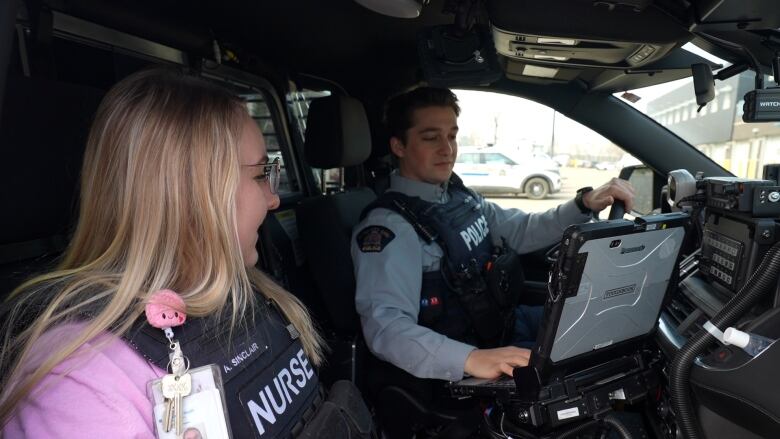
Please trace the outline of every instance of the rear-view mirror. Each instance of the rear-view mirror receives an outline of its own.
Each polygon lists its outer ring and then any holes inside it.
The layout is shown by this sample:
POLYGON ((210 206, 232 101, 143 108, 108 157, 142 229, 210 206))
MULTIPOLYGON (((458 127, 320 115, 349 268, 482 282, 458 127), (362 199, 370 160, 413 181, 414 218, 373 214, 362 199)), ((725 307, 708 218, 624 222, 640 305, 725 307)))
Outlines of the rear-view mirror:
POLYGON ((714 80, 711 68, 708 64, 703 63, 691 64, 695 94, 697 105, 700 107, 708 103, 713 100, 715 95, 714 84, 714 80))

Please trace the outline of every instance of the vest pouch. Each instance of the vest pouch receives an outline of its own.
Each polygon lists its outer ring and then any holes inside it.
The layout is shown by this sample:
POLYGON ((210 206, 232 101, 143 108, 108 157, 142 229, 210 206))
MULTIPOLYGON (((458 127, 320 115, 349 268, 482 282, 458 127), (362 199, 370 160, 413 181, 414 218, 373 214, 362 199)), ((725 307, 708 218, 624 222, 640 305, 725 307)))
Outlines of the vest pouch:
POLYGON ((504 338, 505 321, 503 317, 502 310, 489 290, 486 280, 483 276, 483 272, 478 262, 472 258, 467 268, 457 271, 448 263, 442 262, 442 272, 444 279, 448 281, 451 289, 456 296, 470 322, 477 339, 477 347, 482 348, 492 348, 500 346, 504 338))
POLYGON ((510 309, 514 309, 518 304, 524 281, 524 276, 519 255, 510 249, 505 248, 502 253, 493 258, 485 271, 485 279, 489 290, 500 308, 505 310, 510 309))
POLYGON ((519 255, 505 244, 486 266, 484 275, 488 290, 498 305, 501 312, 500 320, 502 321, 503 331, 500 344, 504 345, 510 342, 513 337, 516 319, 515 315, 525 279, 519 255))
POLYGON ((483 348, 491 348, 498 347, 501 343, 504 333, 504 323, 503 319, 499 318, 502 314, 500 309, 489 292, 485 290, 477 291, 471 291, 462 292, 459 298, 460 302, 470 319, 475 332, 478 338, 478 347, 483 348))
POLYGON ((318 409, 311 421, 307 424, 297 437, 303 439, 313 439, 317 438, 328 439, 369 439, 373 437, 373 423, 371 415, 358 389, 349 381, 341 380, 334 383, 330 390, 328 398, 318 409))

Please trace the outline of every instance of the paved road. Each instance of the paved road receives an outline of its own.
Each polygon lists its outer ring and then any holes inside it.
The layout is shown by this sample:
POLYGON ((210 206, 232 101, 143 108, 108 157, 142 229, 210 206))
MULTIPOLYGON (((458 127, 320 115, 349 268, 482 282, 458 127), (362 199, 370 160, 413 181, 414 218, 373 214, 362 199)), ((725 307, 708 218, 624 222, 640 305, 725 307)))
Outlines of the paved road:
POLYGON ((505 208, 518 208, 527 212, 543 211, 551 208, 571 199, 575 196, 576 190, 585 186, 591 186, 596 187, 604 183, 613 177, 617 177, 619 170, 602 171, 598 169, 561 167, 562 187, 560 192, 554 194, 543 200, 531 200, 523 197, 505 196, 490 196, 488 199, 505 208))

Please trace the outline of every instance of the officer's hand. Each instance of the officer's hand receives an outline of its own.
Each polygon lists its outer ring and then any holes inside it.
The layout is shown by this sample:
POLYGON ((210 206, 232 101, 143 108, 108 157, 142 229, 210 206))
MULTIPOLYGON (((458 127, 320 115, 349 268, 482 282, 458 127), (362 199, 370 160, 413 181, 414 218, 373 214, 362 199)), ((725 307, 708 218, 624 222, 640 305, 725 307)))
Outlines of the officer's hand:
POLYGON ((628 181, 616 178, 612 178, 609 182, 583 195, 582 200, 584 205, 593 212, 599 212, 614 203, 615 199, 622 200, 625 205, 625 212, 631 212, 633 208, 634 196, 634 189, 628 181))
POLYGON ((469 355, 466 360, 464 371, 469 375, 480 378, 497 378, 503 373, 511 376, 514 367, 523 367, 527 365, 531 354, 530 350, 512 346, 492 349, 481 349, 473 350, 469 355))

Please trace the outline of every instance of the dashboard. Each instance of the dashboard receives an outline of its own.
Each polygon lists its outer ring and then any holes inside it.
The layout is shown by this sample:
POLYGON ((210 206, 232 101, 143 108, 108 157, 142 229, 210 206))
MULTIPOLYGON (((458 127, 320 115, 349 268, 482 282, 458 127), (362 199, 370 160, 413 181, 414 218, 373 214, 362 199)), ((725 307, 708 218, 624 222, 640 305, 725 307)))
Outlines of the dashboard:
MULTIPOLYGON (((492 393, 496 415, 492 427, 488 415, 487 428, 494 437, 508 437, 512 432, 521 437, 567 437, 590 428, 615 429, 623 438, 646 437, 669 439, 686 438, 696 439, 735 437, 748 439, 777 436, 780 426, 780 381, 773 377, 780 364, 780 322, 780 186, 776 180, 752 180, 733 178, 693 176, 682 170, 671 172, 669 182, 662 195, 666 214, 684 211, 690 218, 678 261, 669 281, 655 330, 649 337, 614 346, 602 355, 594 350, 587 361, 572 362, 551 370, 535 366, 533 353, 529 367, 516 368, 511 393, 499 387, 492 393), (750 340, 767 340, 759 351, 724 342, 724 333, 729 327, 731 332, 744 332, 750 340), (616 412, 641 418, 640 427, 630 428, 622 424, 616 412)), ((638 219, 637 224, 654 221, 638 219)), ((461 390, 460 397, 470 394, 461 390)))

